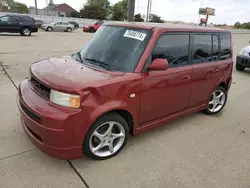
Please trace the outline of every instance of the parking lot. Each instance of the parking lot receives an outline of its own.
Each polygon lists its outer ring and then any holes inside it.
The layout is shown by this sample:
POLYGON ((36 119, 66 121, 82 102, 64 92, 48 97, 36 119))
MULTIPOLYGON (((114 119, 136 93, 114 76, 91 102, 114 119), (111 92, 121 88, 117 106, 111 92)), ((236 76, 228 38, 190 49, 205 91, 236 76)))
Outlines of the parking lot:
MULTIPOLYGON (((126 148, 116 157, 103 161, 95 161, 85 157, 79 160, 63 161, 52 158, 44 154, 33 145, 22 130, 16 103, 17 85, 29 75, 29 66, 34 62, 46 58, 64 55, 69 55, 81 48, 92 35, 78 30, 71 33, 40 32, 29 37, 23 37, 16 35, 0 34, 0 134, 0 188, 66 188, 70 187, 75 188, 81 187, 102 188, 191 188, 212 188, 250 188, 250 134, 249 117, 250 105, 249 99, 250 93, 250 71, 238 72, 234 70, 233 75, 233 81, 229 95, 228 102, 222 113, 215 116, 208 116, 201 113, 197 113, 135 137, 130 138, 126 148)), ((249 44, 250 34, 233 34, 234 55, 243 47, 249 44)))

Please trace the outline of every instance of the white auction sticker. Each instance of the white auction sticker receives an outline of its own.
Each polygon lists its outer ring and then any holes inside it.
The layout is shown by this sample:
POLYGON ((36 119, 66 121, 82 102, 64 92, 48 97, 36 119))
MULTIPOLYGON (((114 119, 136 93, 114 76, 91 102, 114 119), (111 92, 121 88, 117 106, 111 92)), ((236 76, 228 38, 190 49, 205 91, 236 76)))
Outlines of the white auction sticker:
POLYGON ((122 36, 129 38, 131 38, 142 41, 145 39, 146 35, 146 34, 141 32, 129 30, 126 30, 125 34, 122 36))

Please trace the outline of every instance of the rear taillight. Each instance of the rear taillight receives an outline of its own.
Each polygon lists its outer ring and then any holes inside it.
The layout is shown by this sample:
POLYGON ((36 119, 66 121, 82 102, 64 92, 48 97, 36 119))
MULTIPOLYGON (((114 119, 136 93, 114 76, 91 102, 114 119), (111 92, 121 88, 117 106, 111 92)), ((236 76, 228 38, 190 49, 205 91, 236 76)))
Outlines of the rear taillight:
POLYGON ((35 24, 35 28, 38 28, 38 26, 39 25, 35 24))

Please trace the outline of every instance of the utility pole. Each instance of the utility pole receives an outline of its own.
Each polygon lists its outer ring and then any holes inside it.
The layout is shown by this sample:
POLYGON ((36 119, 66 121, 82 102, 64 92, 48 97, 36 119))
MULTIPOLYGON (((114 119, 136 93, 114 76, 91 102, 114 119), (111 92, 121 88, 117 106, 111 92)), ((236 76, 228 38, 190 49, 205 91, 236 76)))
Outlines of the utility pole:
MULTIPOLYGON (((202 8, 203 4, 203 0, 200 0, 200 8, 202 8)), ((200 13, 198 16, 198 26, 200 22, 200 13)))
POLYGON ((38 15, 37 0, 35 0, 35 7, 36 15, 38 15))
POLYGON ((151 9, 152 1, 150 0, 148 0, 147 10, 146 17, 146 22, 150 21, 149 20, 149 17, 151 13, 151 9))
POLYGON ((133 22, 134 21, 134 17, 135 5, 135 0, 128 0, 128 22, 133 22))
POLYGON ((48 0, 46 0, 46 16, 48 16, 48 0))

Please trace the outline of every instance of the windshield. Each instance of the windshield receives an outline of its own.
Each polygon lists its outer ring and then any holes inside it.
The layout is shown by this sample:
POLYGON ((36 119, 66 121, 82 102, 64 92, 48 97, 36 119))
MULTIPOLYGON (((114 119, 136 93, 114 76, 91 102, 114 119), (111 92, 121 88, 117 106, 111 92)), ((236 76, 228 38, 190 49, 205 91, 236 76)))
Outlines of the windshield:
POLYGON ((82 62, 94 65, 104 69, 105 68, 111 71, 128 72, 133 72, 136 67, 141 56, 150 38, 151 34, 151 30, 138 29, 125 27, 115 26, 102 26, 93 36, 86 45, 79 53, 82 62))

